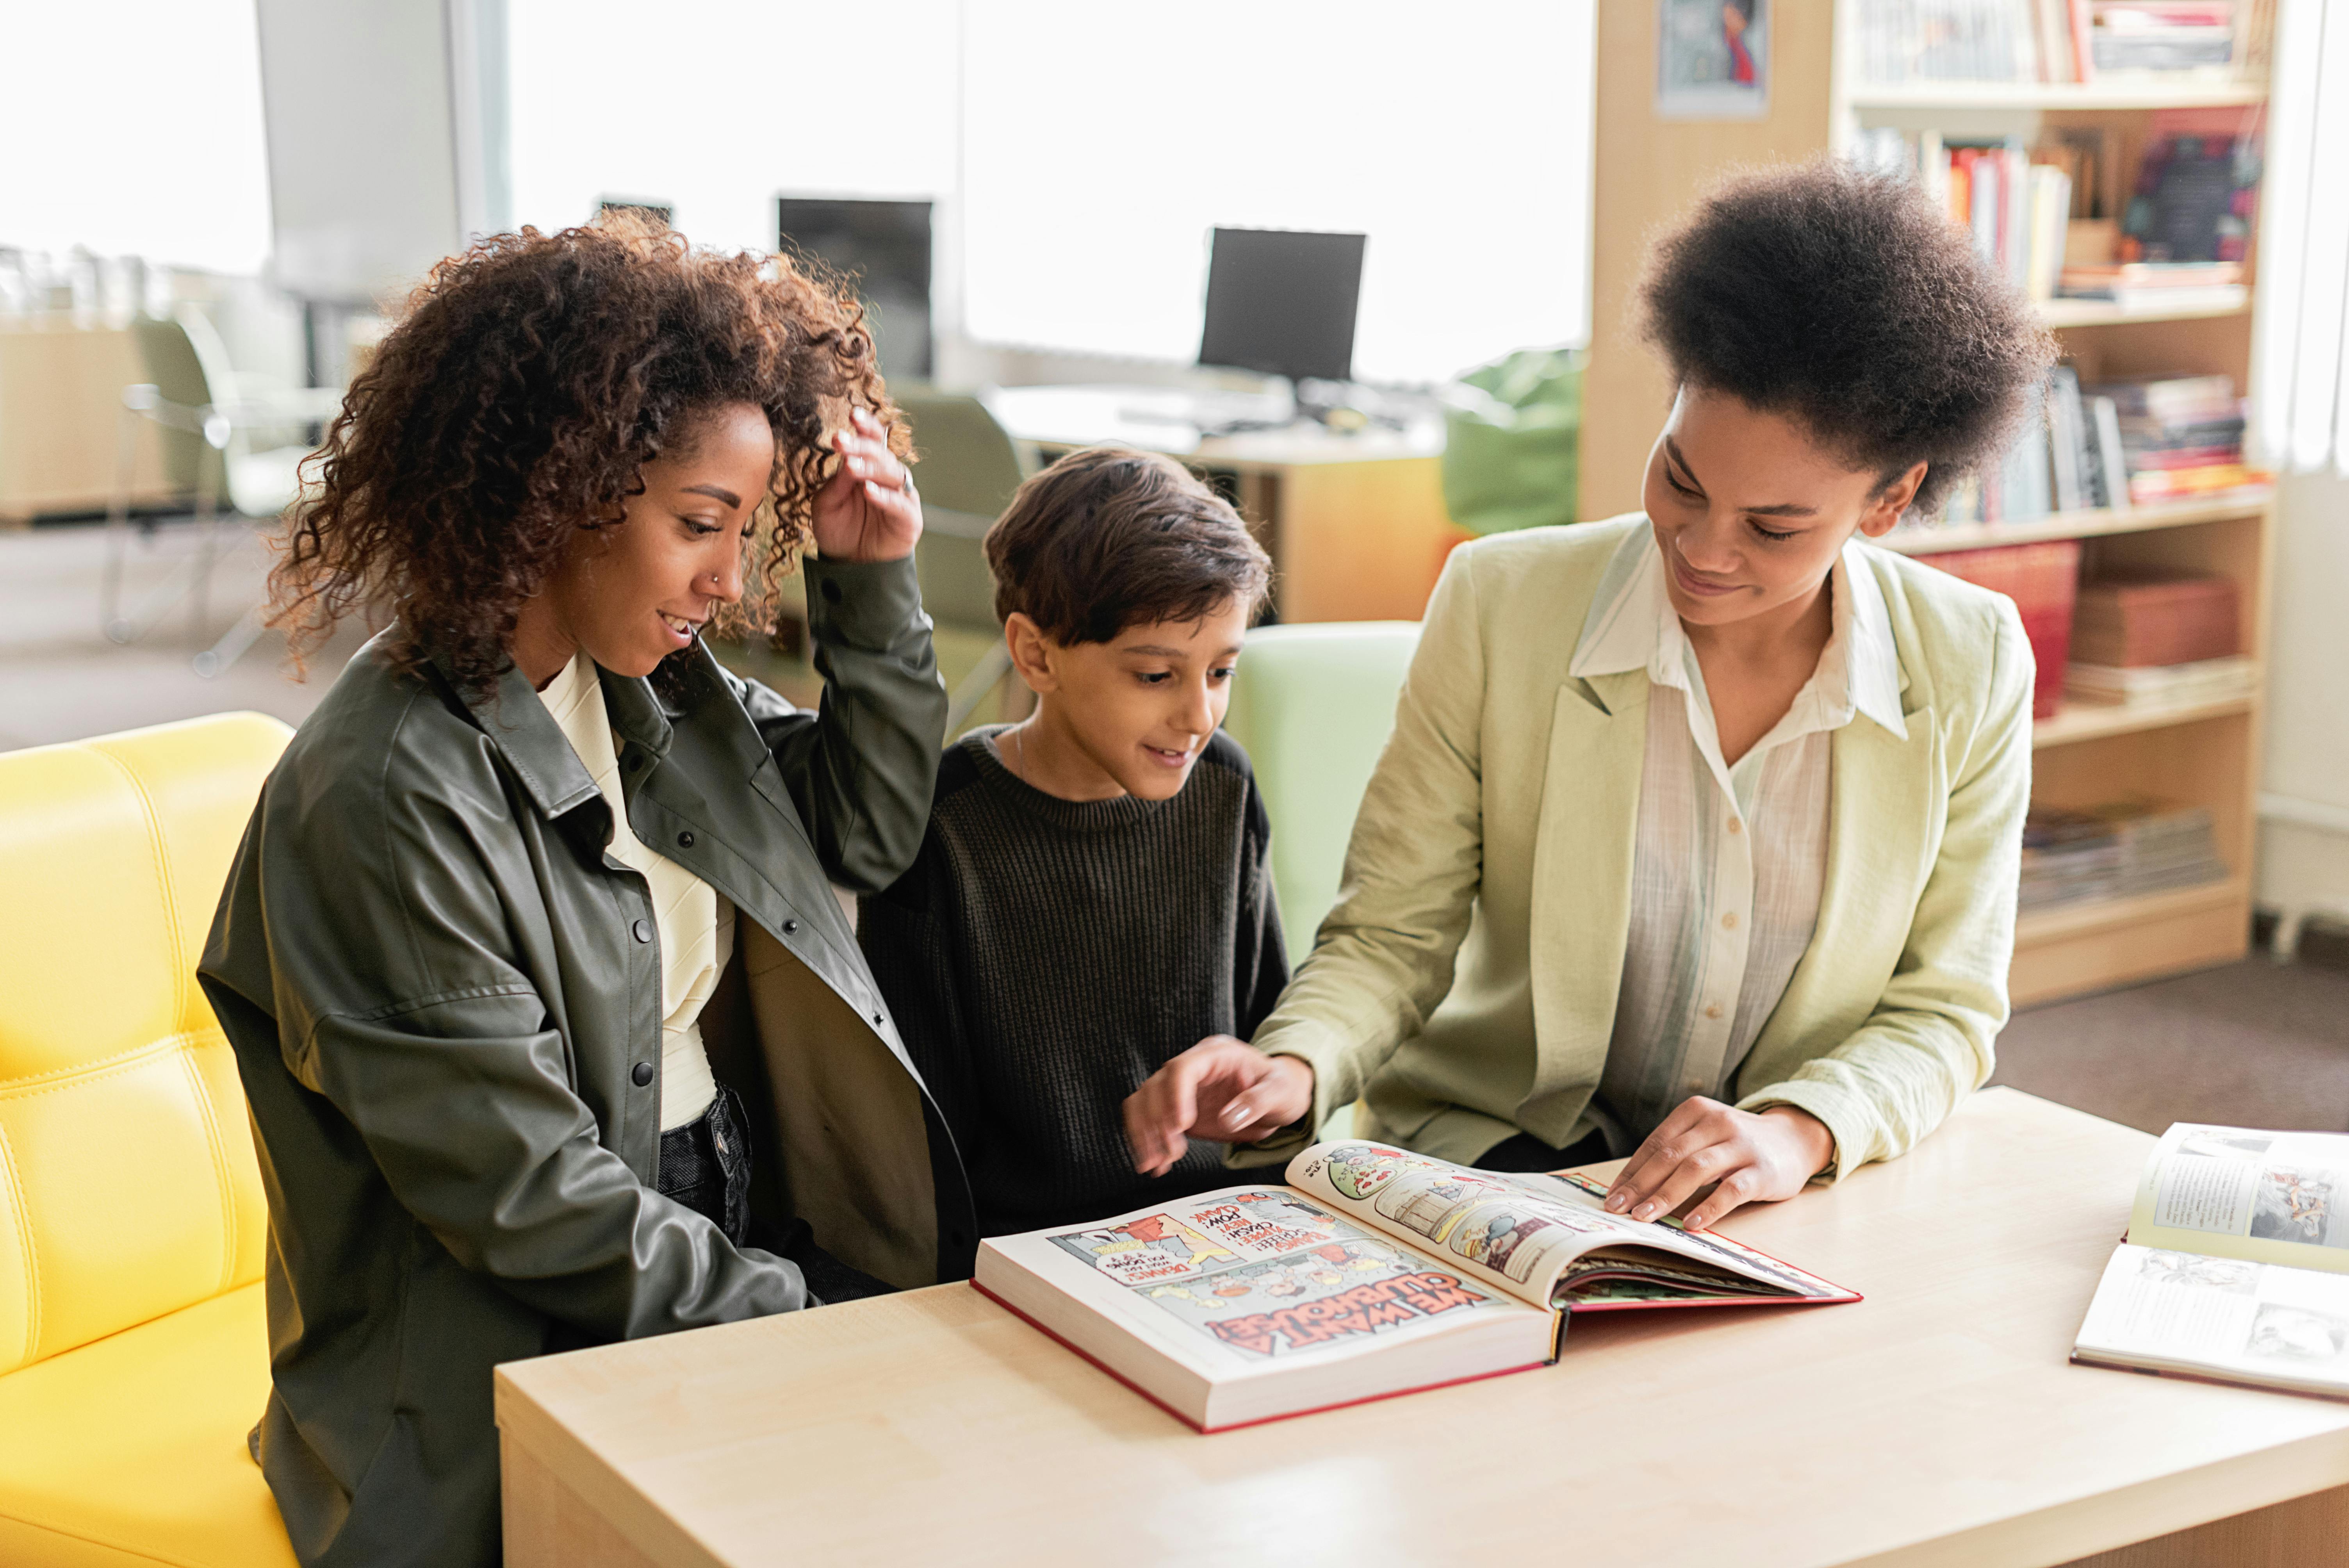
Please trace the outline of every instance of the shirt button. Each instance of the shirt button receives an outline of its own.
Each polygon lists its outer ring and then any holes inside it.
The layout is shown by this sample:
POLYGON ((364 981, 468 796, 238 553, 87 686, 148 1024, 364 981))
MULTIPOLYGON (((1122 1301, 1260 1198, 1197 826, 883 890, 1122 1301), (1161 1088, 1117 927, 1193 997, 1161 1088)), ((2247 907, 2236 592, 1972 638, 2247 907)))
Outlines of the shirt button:
POLYGON ((881 1026, 884 1022, 884 1018, 883 1015, 879 1013, 875 1013, 873 1016, 872 1021, 876 1026, 881 1026))
POLYGON ((798 931, 800 923, 793 919, 787 919, 782 923, 781 929, 785 935, 795 934, 798 931))
POLYGON ((1727 830, 1730 834, 1734 835, 1742 833, 1743 828, 1742 822, 1739 819, 1733 817, 1728 820, 1727 830))
POLYGON ((1739 923, 1737 914, 1733 912, 1723 914, 1723 923, 1724 929, 1734 930, 1739 923))
POLYGON ((696 841, 695 835, 689 831, 684 831, 678 834, 677 842, 680 848, 689 849, 693 847, 696 841))
POLYGON ((640 1061, 633 1066, 630 1076, 634 1085, 639 1088, 648 1087, 654 1080, 655 1070, 651 1063, 647 1061, 640 1061))
POLYGON ((1713 1003, 1706 1006, 1703 1010, 1704 1016, 1709 1019, 1717 1019, 1723 1015, 1723 1009, 1720 1004, 1713 1003))
POLYGON ((647 922, 639 918, 632 923, 631 930, 636 940, 640 943, 648 943, 651 939, 651 929, 647 922))

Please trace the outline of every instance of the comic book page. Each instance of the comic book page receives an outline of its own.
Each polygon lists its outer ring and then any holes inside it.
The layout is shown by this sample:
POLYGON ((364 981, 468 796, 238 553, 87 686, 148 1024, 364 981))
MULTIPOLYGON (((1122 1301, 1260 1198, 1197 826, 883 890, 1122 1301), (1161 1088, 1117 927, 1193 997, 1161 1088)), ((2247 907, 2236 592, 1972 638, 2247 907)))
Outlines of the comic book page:
POLYGON ((1039 1240, 1085 1270, 1089 1289, 1058 1268, 1050 1275, 1096 1308, 1138 1308, 1116 1314, 1198 1360, 1230 1370, 1379 1345, 1417 1332, 1433 1332, 1483 1312, 1523 1312, 1524 1306, 1380 1233, 1356 1224, 1294 1191, 1267 1186, 1212 1192, 1090 1226, 990 1242, 1009 1250, 1039 1240))
POLYGON ((2337 1395, 2349 1395, 2349 1282, 2336 1275, 2245 1260, 2122 1244, 2109 1262, 2075 1344, 2075 1360, 2176 1371, 2337 1395))
POLYGON ((2287 1132, 2180 1123, 2168 1129, 2149 1158, 2139 1188, 2127 1238, 2136 1244, 2336 1273, 2349 1273, 2349 1135, 2287 1132))
POLYGON ((1328 1201, 1341 1214, 1414 1242, 1470 1275, 1536 1305, 1553 1301, 1560 1276, 1575 1261, 1596 1249, 1629 1246, 1664 1253, 1754 1282, 1755 1295, 1846 1299, 1849 1294, 1716 1236, 1685 1234, 1674 1227, 1607 1213, 1590 1185, 1569 1178, 1517 1176, 1473 1170, 1381 1144, 1350 1140, 1314 1146, 1298 1154, 1287 1170, 1291 1183, 1309 1195, 1328 1201))

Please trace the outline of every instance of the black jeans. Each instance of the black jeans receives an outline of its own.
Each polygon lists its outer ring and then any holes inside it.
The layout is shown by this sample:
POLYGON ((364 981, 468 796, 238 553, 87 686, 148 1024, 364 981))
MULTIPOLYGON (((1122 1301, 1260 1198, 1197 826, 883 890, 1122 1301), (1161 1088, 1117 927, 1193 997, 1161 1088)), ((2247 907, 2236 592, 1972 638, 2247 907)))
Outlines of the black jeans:
POLYGON ((795 1217, 780 1233, 750 1215, 751 1156, 745 1112, 737 1095, 721 1083, 711 1104, 699 1119, 663 1132, 659 1150, 657 1191, 709 1219, 738 1247, 755 1246, 799 1264, 814 1306, 891 1293, 895 1288, 838 1260, 816 1243, 807 1224, 795 1217))

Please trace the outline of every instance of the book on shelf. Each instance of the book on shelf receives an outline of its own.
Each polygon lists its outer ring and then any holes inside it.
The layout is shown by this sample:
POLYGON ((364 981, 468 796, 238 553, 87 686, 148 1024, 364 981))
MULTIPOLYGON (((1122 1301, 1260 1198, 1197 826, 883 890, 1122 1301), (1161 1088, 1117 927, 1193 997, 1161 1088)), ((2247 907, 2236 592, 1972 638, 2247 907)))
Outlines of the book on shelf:
POLYGON ((2172 666, 2240 655, 2240 592, 2232 579, 2214 574, 2112 571, 2080 585, 2073 615, 2072 647, 2075 656, 2089 664, 2122 667, 2172 666))
POLYGON ((2082 903, 2135 896, 2223 881, 2227 872, 2216 853, 2211 815, 2206 809, 2144 797, 2130 797, 2086 808, 2032 807, 2025 820, 2018 909, 2029 913, 2082 903))
POLYGON ((991 1238, 980 1245, 974 1286, 1197 1429, 1210 1431, 1547 1365, 1556 1360, 1570 1314, 1637 1308, 1845 1303, 1858 1296, 1720 1234, 1610 1214, 1601 1206, 1606 1184, 1578 1174, 1520 1175, 1473 1170, 1374 1142, 1347 1140, 1311 1146, 1288 1161, 1286 1184, 1239 1185, 1084 1224, 991 1238))
POLYGON ((2232 81, 2239 73, 2264 69, 2272 42, 2273 0, 1858 0, 1856 57, 1862 79, 1889 88, 1919 81, 1971 81, 2009 83, 2082 83, 2107 76, 2172 84, 2232 81))
POLYGON ((2152 708, 2185 707, 2247 698, 2257 691, 2260 671, 2256 659, 2238 655, 2160 665, 2117 665, 2075 660, 2066 666, 2065 691, 2075 700, 2097 705, 2152 708))
POLYGON ((2238 262, 2158 263, 2140 262, 2063 265, 2056 282, 2056 297, 2106 304, 2124 313, 2200 310, 2215 312, 2240 308, 2248 303, 2249 292, 2240 280, 2241 266, 2238 262))
POLYGON ((2112 383, 2084 389, 2088 395, 2108 398, 2113 404, 2130 501, 2146 503, 2217 493, 2266 481, 2266 475, 2244 463, 2245 403, 2237 397, 2230 377, 2215 375, 2112 383))
POLYGON ((2179 1123, 2170 1126, 2149 1156, 2140 1178, 2126 1237, 2106 1265, 2071 1352, 2075 1363, 2349 1398, 2349 1136, 2179 1123))
POLYGON ((2243 108, 2164 109, 2153 114, 2133 190, 2121 214, 2117 262, 2240 263, 2248 254, 2261 165, 2259 129, 2262 111, 2255 106, 2243 108))

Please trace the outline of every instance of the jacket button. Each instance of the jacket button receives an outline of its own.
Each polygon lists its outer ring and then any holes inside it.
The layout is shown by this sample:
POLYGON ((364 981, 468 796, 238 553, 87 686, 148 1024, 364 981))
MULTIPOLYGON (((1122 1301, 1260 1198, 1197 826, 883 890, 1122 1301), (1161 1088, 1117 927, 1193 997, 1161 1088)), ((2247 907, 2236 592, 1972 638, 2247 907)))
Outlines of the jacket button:
POLYGON ((626 768, 630 771, 636 771, 641 768, 644 758, 642 753, 632 753, 626 760, 626 768))
POLYGON ((794 919, 786 919, 782 923, 781 929, 784 934, 795 934, 799 929, 799 923, 794 919))
POLYGON ((828 603, 838 604, 843 596, 838 582, 827 579, 822 583, 821 592, 823 598, 828 603))
POLYGON ((642 919, 637 919, 632 923, 631 930, 635 939, 640 943, 648 943, 651 939, 651 929, 649 923, 642 919))
POLYGON ((690 849, 696 843, 695 835, 689 831, 682 831, 677 835, 677 842, 680 848, 690 849))
POLYGON ((639 1088, 648 1087, 653 1081, 655 1075, 655 1068, 649 1061, 640 1061, 633 1066, 630 1076, 633 1083, 639 1088))

